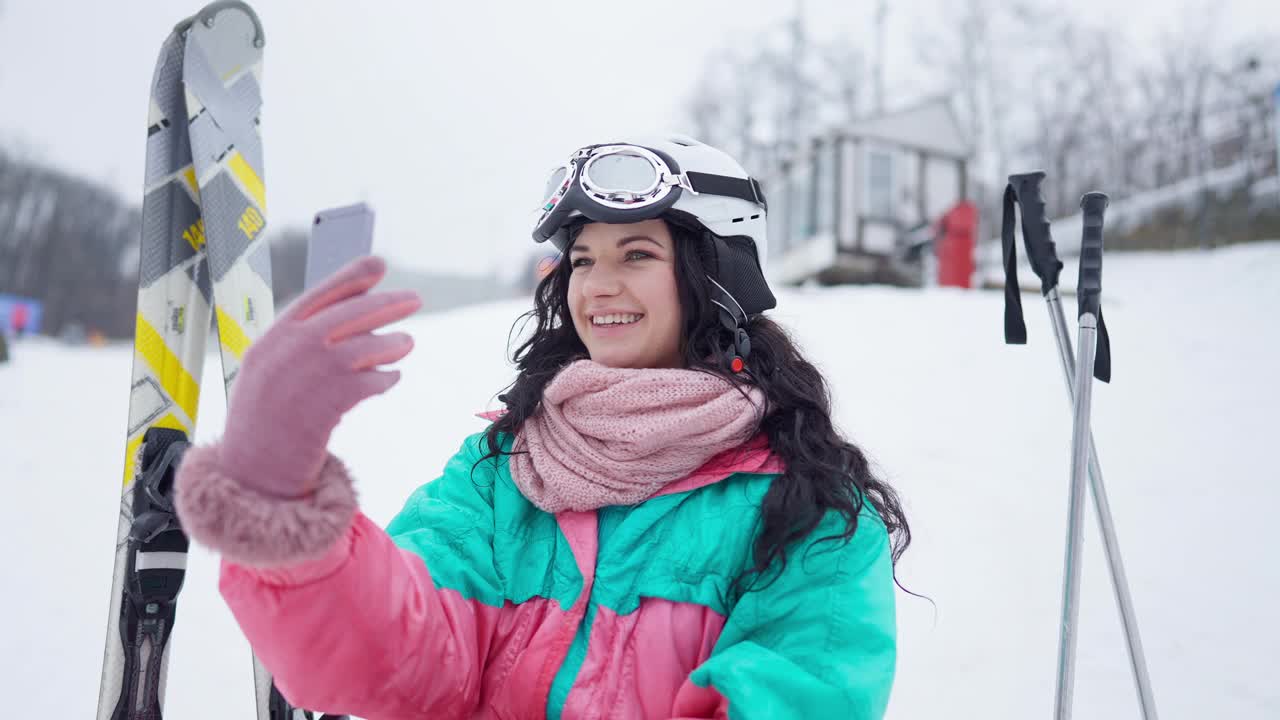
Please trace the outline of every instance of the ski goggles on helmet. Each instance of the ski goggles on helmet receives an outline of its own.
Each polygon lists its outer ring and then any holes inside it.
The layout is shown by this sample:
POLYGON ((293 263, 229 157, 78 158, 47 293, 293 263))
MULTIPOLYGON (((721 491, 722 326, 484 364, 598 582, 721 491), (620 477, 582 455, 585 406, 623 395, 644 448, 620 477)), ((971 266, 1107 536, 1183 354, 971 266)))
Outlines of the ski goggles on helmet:
POLYGON ((757 204, 767 211, 767 205, 759 183, 753 179, 682 170, 671 156, 661 151, 632 144, 616 143, 587 146, 574 152, 567 162, 554 170, 548 180, 543 202, 532 234, 537 242, 552 240, 564 252, 567 236, 561 232, 572 219, 582 216, 591 221, 621 224, 637 222, 658 217, 676 203, 684 193, 718 195, 743 199, 757 204))

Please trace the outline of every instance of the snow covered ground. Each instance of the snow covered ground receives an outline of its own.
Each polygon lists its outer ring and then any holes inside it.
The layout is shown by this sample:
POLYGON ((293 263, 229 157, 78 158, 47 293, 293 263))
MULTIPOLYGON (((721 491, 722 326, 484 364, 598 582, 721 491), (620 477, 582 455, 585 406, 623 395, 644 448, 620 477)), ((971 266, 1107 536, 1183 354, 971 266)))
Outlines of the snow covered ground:
MULTIPOLYGON (((832 379, 840 426, 870 453, 905 497, 916 540, 898 569, 902 582, 937 605, 900 593, 900 661, 890 718, 1046 718, 1052 711, 1069 459, 1070 415, 1043 304, 1036 295, 1024 296, 1030 345, 1003 345, 1000 292, 845 288, 780 292, 780 317, 832 379)), ((1280 241, 1200 253, 1108 256, 1104 270, 1104 306, 1113 341, 1114 383, 1094 386, 1094 429, 1162 718, 1280 718, 1280 561, 1275 516, 1280 499, 1275 443, 1280 392, 1280 241)), ((30 339, 14 347, 14 363, 0 367, 0 476, 8 489, 7 518, 0 531, 4 567, 0 669, 7 711, 13 717, 92 718, 104 638, 131 360, 129 347, 70 348, 30 339)), ((488 407, 509 377, 504 352, 509 326, 523 305, 507 302, 417 318, 405 323, 419 340, 400 387, 353 412, 334 438, 335 448, 357 472, 366 511, 386 522, 416 485, 431 479, 465 434, 483 427, 470 413, 488 407)), ((195 549, 182 596, 172 655, 166 715, 187 720, 252 717, 249 649, 215 591, 215 558, 195 549)), ((1086 525, 1081 624, 1075 706, 1079 718, 1137 718, 1136 700, 1091 507, 1086 525)), ((225 421, 216 357, 206 364, 198 437, 213 439, 225 421)))

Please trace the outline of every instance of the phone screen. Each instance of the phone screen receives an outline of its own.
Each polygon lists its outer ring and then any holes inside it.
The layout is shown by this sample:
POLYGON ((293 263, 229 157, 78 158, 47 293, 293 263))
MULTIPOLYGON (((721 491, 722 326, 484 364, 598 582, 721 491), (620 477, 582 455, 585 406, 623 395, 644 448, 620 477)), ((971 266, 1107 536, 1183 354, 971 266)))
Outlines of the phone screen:
POLYGON ((374 214, 372 208, 362 202, 357 204, 324 210, 316 214, 312 225, 304 277, 304 287, 311 288, 356 258, 370 254, 372 249, 374 214))

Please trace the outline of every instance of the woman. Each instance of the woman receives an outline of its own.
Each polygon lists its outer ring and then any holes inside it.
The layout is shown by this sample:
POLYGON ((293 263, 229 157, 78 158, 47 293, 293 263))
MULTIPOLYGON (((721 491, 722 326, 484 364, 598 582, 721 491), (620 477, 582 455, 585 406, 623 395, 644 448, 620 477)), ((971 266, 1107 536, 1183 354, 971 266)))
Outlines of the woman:
POLYGON ((440 477, 417 490, 384 532, 358 511, 348 472, 324 448, 345 411, 396 384, 397 371, 377 369, 405 357, 413 345, 407 334, 372 332, 417 310, 413 294, 371 291, 386 269, 373 257, 358 261, 297 300, 246 354, 221 442, 189 450, 178 477, 178 512, 191 537, 224 554, 221 590, 255 651, 292 703, 373 718, 877 718, 886 708, 895 662, 893 567, 910 534, 894 491, 872 476, 862 453, 833 429, 826 383, 779 327, 760 313, 776 305, 763 276, 765 205, 758 186, 728 155, 685 137, 582 148, 553 176, 534 238, 553 241, 566 257, 536 290, 533 335, 516 351, 518 374, 487 430, 465 440, 440 477))

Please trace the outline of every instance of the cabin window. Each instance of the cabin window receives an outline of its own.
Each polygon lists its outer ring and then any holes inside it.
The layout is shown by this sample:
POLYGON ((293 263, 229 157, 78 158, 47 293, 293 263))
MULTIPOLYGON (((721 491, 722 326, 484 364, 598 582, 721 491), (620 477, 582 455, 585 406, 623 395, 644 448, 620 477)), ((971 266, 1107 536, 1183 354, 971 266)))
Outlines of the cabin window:
POLYGON ((838 147, 836 143, 827 142, 815 145, 814 180, 815 225, 818 233, 827 234, 834 233, 836 213, 838 158, 838 147))
POLYGON ((803 244, 814 234, 813 219, 811 159, 806 158, 793 166, 790 179, 787 225, 789 238, 793 247, 803 244))
POLYGON ((866 196, 866 215, 875 218, 889 218, 894 216, 894 159, 892 153, 883 149, 869 148, 866 155, 867 163, 866 196))

